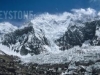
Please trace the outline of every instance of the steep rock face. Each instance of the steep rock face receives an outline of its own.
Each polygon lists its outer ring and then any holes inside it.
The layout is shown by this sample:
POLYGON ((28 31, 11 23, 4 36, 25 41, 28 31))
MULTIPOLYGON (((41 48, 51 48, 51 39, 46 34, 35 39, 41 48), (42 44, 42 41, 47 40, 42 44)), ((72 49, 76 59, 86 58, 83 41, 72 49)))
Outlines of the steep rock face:
POLYGON ((48 42, 46 38, 45 39, 45 35, 39 37, 42 39, 40 39, 37 37, 36 37, 33 26, 27 26, 22 28, 16 30, 16 31, 6 34, 2 37, 1 38, 2 42, 0 42, 4 45, 8 46, 10 49, 15 51, 16 52, 20 52, 21 55, 27 55, 28 53, 33 55, 34 54, 39 54, 43 51, 45 50, 43 46, 44 45, 48 45, 48 42))
MULTIPOLYGON (((49 48, 50 46, 50 39, 51 35, 50 34, 48 38, 46 35, 46 32, 40 28, 34 26, 34 24, 30 23, 29 24, 18 29, 12 32, 6 34, 2 36, 0 40, 1 40, 1 44, 8 46, 10 49, 16 52, 18 52, 22 55, 32 54, 30 55, 36 54, 40 54, 40 53, 45 51, 47 50, 46 46, 47 44, 49 48), (49 41, 48 39, 49 37, 49 41)), ((89 44, 92 45, 100 45, 100 34, 99 36, 100 30, 100 21, 98 20, 95 21, 83 23, 81 22, 76 22, 70 23, 72 24, 68 26, 64 35, 62 35, 59 39, 55 40, 55 42, 59 48, 59 50, 65 50, 73 47, 77 45, 82 46, 85 41, 89 40, 89 44)))
POLYGON ((91 22, 87 22, 82 24, 78 23, 80 24, 76 23, 75 25, 70 25, 68 29, 68 31, 66 31, 64 35, 55 41, 56 42, 59 47, 60 45, 60 50, 63 50, 68 49, 77 45, 82 46, 82 45, 85 41, 90 40, 90 44, 93 45, 94 45, 94 40, 97 40, 98 36, 96 36, 97 32, 97 28, 98 29, 100 25, 100 21, 95 21, 91 22))

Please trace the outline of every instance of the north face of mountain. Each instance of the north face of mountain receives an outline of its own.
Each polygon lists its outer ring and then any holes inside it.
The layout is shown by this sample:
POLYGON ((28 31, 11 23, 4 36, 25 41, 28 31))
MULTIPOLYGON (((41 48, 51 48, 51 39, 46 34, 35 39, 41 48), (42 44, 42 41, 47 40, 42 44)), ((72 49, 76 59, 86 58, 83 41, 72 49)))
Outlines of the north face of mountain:
POLYGON ((100 21, 95 21, 91 22, 88 22, 80 24, 81 23, 77 23, 74 25, 70 25, 68 29, 68 31, 66 31, 64 35, 55 41, 60 48, 60 50, 63 50, 71 48, 78 45, 81 46, 82 46, 82 45, 85 41, 90 40, 90 44, 93 45, 95 45, 93 44, 98 45, 100 45, 99 43, 100 43, 99 37, 100 35, 95 35, 99 33, 100 33, 99 30, 100 25, 100 21), (96 44, 94 42, 94 41, 97 42, 96 44))
POLYGON ((7 46, 12 50, 16 52, 18 52, 22 55, 24 55, 31 54, 31 55, 35 54, 39 54, 44 51, 45 51, 45 47, 44 49, 43 45, 48 45, 48 41, 45 37, 45 35, 41 36, 38 36, 42 39, 40 39, 37 37, 36 37, 33 26, 28 26, 21 28, 16 30, 16 31, 6 34, 5 35, 1 37, 2 42, 1 43, 6 46, 7 46))

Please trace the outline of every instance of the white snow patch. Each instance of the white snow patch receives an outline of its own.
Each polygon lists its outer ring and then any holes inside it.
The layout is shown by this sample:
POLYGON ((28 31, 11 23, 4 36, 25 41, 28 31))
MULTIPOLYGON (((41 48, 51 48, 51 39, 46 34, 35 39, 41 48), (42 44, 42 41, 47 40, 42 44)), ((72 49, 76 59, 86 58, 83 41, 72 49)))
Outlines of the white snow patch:
POLYGON ((0 25, 0 33, 3 34, 7 33, 12 32, 17 29, 17 27, 8 22, 1 22, 0 25))

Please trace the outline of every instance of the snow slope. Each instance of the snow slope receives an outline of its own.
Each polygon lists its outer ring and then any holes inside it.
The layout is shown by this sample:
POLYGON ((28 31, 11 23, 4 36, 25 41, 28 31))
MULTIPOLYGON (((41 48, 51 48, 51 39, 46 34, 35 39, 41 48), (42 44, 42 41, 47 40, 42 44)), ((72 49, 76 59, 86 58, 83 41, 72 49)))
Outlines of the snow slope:
MULTIPOLYGON (((43 33, 44 31, 45 36, 49 41, 51 46, 46 46, 45 48, 47 49, 48 47, 48 51, 52 52, 53 53, 58 53, 60 52, 59 48, 55 43, 54 41, 58 39, 63 36, 68 29, 72 26, 77 25, 77 27, 81 27, 85 25, 81 23, 84 23, 88 21, 89 22, 96 20, 98 20, 100 15, 99 16, 99 12, 97 12, 93 9, 89 8, 87 9, 74 9, 73 8, 72 13, 67 12, 56 14, 52 14, 46 13, 38 15, 35 16, 31 21, 32 24, 35 31, 36 36, 37 35, 42 32, 39 30, 41 29, 43 33)), ((75 31, 75 28, 74 30, 72 29, 71 31, 75 31)))
MULTIPOLYGON (((91 53, 90 52, 95 54, 95 53, 99 51, 98 47, 92 47, 94 48, 92 52, 89 44, 88 46, 88 41, 87 41, 83 43, 83 47, 86 46, 87 46, 86 49, 85 49, 81 47, 76 47, 75 49, 75 47, 71 49, 65 51, 61 51, 59 50, 59 46, 56 45, 55 40, 63 36, 68 29, 71 25, 77 25, 79 27, 84 25, 83 23, 87 22, 87 21, 89 22, 97 20, 99 20, 100 18, 99 12, 98 12, 93 9, 89 8, 87 9, 76 9, 72 10, 72 13, 66 12, 58 14, 52 14, 46 13, 38 15, 37 15, 32 19, 30 21, 31 25, 29 26, 32 26, 33 26, 34 32, 34 33, 36 37, 37 38, 41 40, 41 37, 44 36, 48 39, 50 45, 43 45, 43 48, 44 46, 47 52, 46 53, 42 53, 38 55, 36 55, 30 56, 29 54, 26 56, 21 56, 20 54, 13 51, 11 50, 13 49, 6 46, 1 44, 0 45, 0 49, 6 53, 12 55, 16 55, 22 58, 23 61, 26 62, 46 63, 59 63, 66 62, 70 61, 73 57, 75 57, 74 60, 78 60, 83 59, 84 55, 91 53)), ((4 33, 4 34, 15 30, 16 28, 17 30, 17 27, 10 25, 12 24, 6 23, 1 23, 1 27, 0 28, 2 33, 4 33), (3 28, 5 28, 4 32, 3 29, 3 28)), ((31 34, 30 32, 27 34, 23 34, 24 39, 20 38, 22 42, 27 39, 26 38, 28 35, 28 40, 29 42, 31 38, 33 38, 35 37, 32 37, 33 31, 31 34)), ((20 45, 19 43, 21 43, 17 41, 17 43, 16 44, 11 44, 11 46, 9 47, 12 47, 14 45, 14 48, 16 45, 18 49, 20 45)), ((26 24, 26 25, 19 28, 18 29, 20 30, 26 27, 28 27, 29 25, 30 24, 26 24)), ((27 43, 26 45, 25 43, 25 47, 29 44, 27 43)), ((72 30, 73 32, 76 30, 72 30)), ((100 31, 96 32, 99 33, 99 32, 100 31)), ((97 35, 99 35, 98 33, 97 35)), ((23 45, 22 43, 21 45, 23 45)))
POLYGON ((8 22, 3 22, 1 23, 0 24, 0 34, 4 34, 7 33, 12 32, 17 29, 17 27, 8 22))

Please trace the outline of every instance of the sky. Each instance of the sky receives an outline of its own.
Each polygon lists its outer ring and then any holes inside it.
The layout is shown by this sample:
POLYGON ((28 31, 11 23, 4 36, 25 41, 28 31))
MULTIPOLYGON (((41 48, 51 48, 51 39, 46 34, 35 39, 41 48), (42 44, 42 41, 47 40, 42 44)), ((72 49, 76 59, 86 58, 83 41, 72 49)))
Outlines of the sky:
MULTIPOLYGON (((100 10, 100 4, 99 6, 100 0, 0 0, 0 11, 33 11, 33 14, 39 14, 47 12, 50 13, 62 13, 68 11, 66 12, 70 12, 72 9, 76 9, 85 8, 83 9, 89 8, 89 7, 94 9, 96 10, 100 10)), ((14 23, 18 22, 22 22, 22 20, 16 19, 12 20, 14 19, 11 20, 7 19, 5 20, 4 19, 0 20, 0 21, 4 21, 8 20, 14 22, 14 23)))

